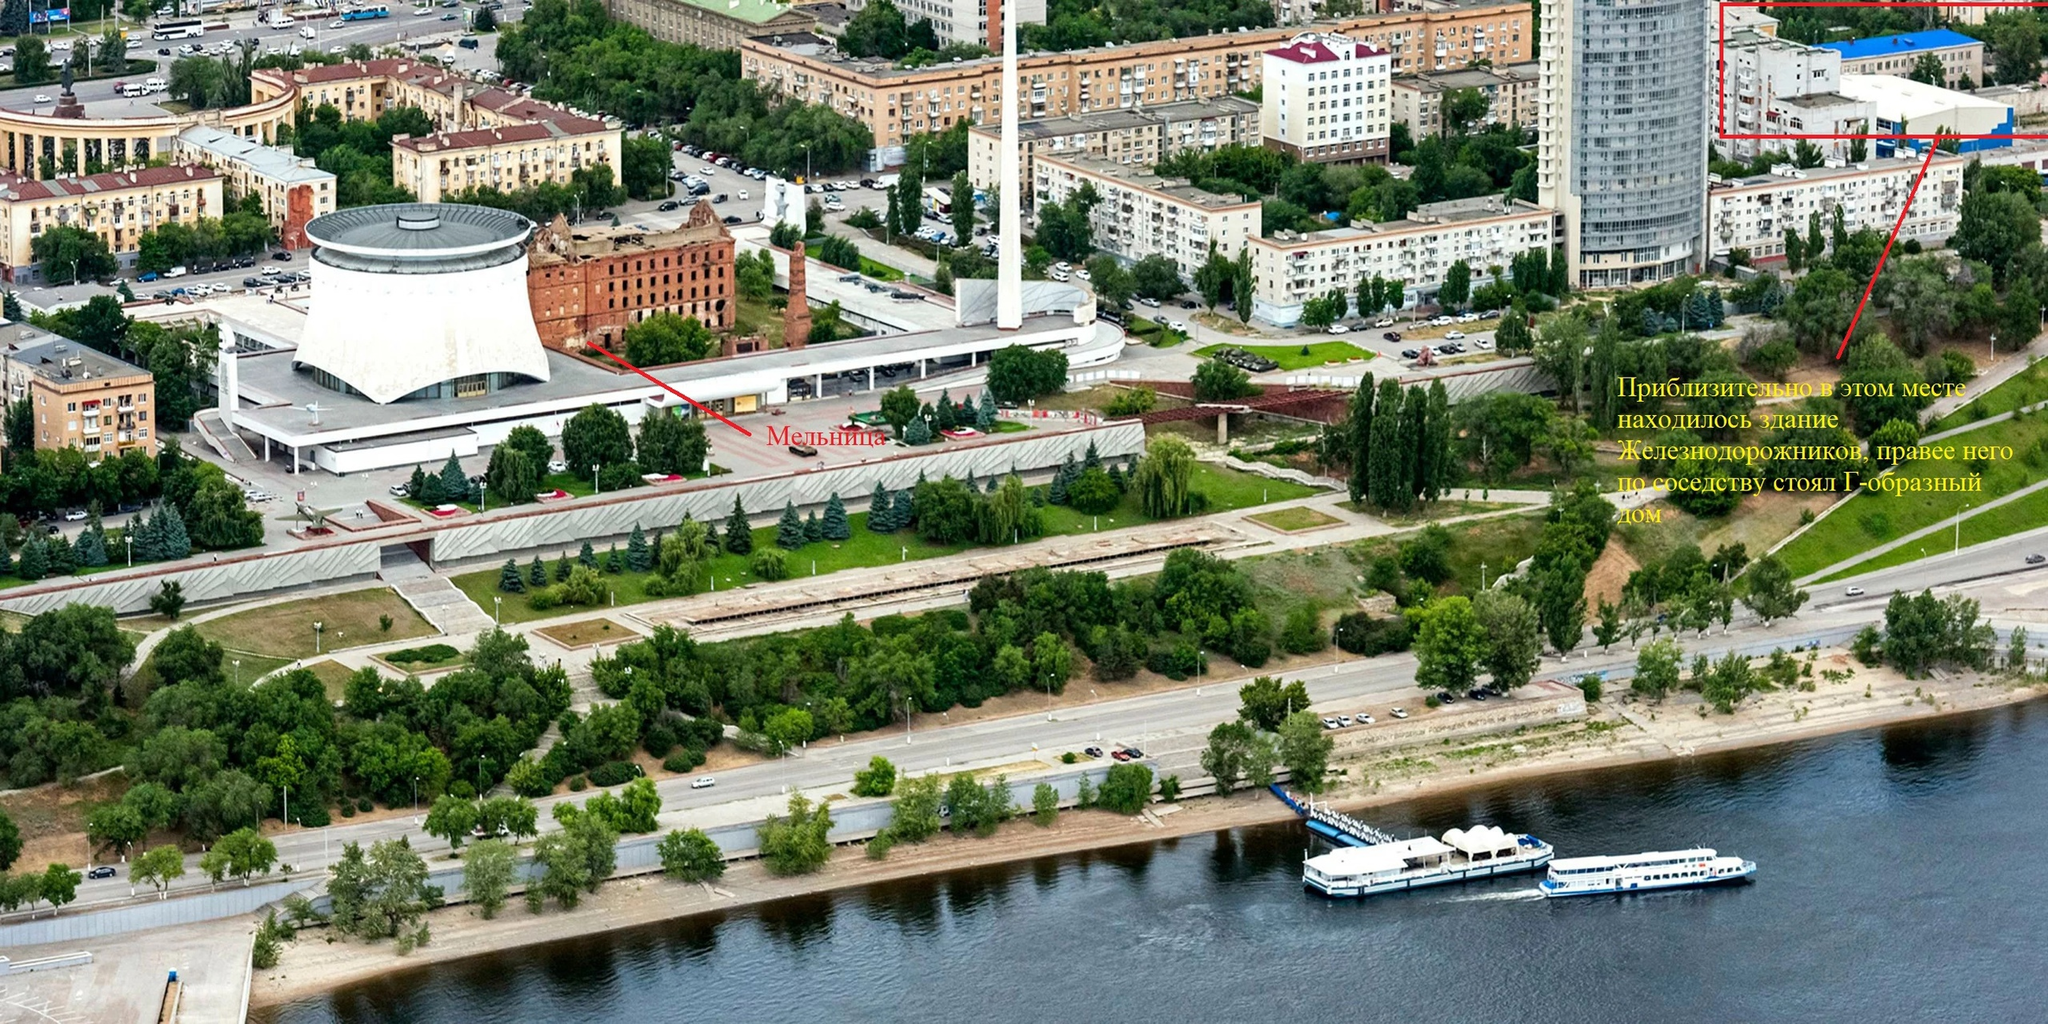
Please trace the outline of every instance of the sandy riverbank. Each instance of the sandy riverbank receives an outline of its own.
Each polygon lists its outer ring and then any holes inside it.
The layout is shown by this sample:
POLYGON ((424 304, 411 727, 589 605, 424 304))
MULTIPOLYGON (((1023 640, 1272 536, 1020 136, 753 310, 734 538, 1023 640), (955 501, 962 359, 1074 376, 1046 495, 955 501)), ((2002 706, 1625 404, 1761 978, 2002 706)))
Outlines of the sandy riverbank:
MULTIPOLYGON (((450 907, 431 915, 432 944, 399 957, 388 943, 328 942, 312 931, 286 951, 278 968, 256 973, 250 1005, 261 1008, 294 1001, 407 968, 792 897, 965 868, 1286 820, 1293 815, 1262 790, 1188 801, 1156 823, 1098 811, 1065 813, 1049 830, 1021 820, 1006 825, 996 841, 942 836, 927 844, 897 847, 885 862, 870 861, 857 849, 840 850, 818 874, 792 878, 771 877, 758 863, 735 864, 715 888, 669 882, 657 874, 611 881, 575 911, 531 915, 516 901, 494 921, 484 921, 466 906, 450 907)), ((1348 808, 1360 808, 1526 777, 1669 759, 1720 750, 1777 744, 1833 733, 1968 712, 2034 698, 2048 688, 1971 675, 1915 682, 1888 670, 1852 665, 1842 653, 1829 651, 1815 661, 1813 691, 1784 691, 1753 697, 1733 715, 1703 714, 1697 696, 1684 695, 1656 705, 1609 700, 1584 720, 1526 727, 1495 736, 1403 748, 1338 750, 1340 775, 1328 798, 1348 808), (1851 675, 1833 683, 1820 676, 1829 667, 1851 675)))

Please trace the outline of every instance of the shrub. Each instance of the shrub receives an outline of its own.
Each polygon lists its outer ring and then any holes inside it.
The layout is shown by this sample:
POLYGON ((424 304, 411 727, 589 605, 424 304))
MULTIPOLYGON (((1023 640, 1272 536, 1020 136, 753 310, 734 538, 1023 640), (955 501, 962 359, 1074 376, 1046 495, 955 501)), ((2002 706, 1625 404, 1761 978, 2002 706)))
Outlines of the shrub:
POLYGON ((343 818, 353 818, 356 813, 354 806, 351 803, 345 802, 341 806, 341 814, 343 818))
POLYGON ((588 776, 591 784, 602 787, 621 785, 643 774, 642 770, 636 763, 625 761, 608 761, 590 770, 588 776))
POLYGON ((676 745, 677 741, 674 730, 666 722, 656 722, 646 727, 643 739, 643 747, 652 757, 665 758, 676 745))
POLYGON ((552 792, 556 779, 550 776, 542 763, 528 759, 522 759, 511 767, 506 776, 506 782, 514 792, 521 796, 535 798, 547 795, 552 792))
POLYGON ((662 763, 662 767, 669 772, 678 773, 690 772, 705 762, 705 752, 699 748, 686 746, 667 756, 662 763))
POLYGON ((1069 506, 1085 514, 1099 514, 1113 511, 1122 500, 1122 492, 1104 470, 1098 467, 1084 470, 1077 479, 1066 487, 1066 495, 1069 506))
POLYGON ((1163 801, 1172 802, 1178 799, 1181 791, 1181 782, 1177 774, 1167 776, 1159 782, 1159 795, 1163 801))
POLYGON ((1062 754, 1060 759, 1063 764, 1076 764, 1079 758, 1074 751, 1069 751, 1062 754))
POLYGON ((1156 406, 1156 392, 1152 387, 1138 386, 1119 393, 1111 399, 1106 408, 1106 413, 1111 416, 1136 416, 1150 411, 1156 406))
POLYGON ((1603 691, 1601 678, 1595 674, 1588 673, 1580 677, 1576 684, 1582 691, 1587 701, 1596 702, 1600 700, 1603 691))
POLYGON ((368 813, 374 810, 374 804, 370 797, 366 796, 357 797, 356 803, 357 809, 361 812, 368 813))
POLYGON ((424 664, 437 665, 453 661, 461 657, 461 652, 455 647, 445 644, 432 644, 423 647, 402 649, 385 654, 383 659, 395 665, 416 664, 424 664))
POLYGON ((751 573, 758 579, 766 581, 779 581, 788 578, 789 572, 787 560, 781 551, 770 548, 764 548, 754 553, 749 566, 751 573))
POLYGON ((1337 620, 1335 629, 1337 646, 1348 653, 1369 656, 1407 650, 1411 640, 1410 624, 1405 617, 1398 616, 1377 620, 1365 612, 1348 612, 1337 620))
POLYGON ((476 795, 474 787, 467 779, 457 779, 450 784, 448 791, 449 795, 464 799, 470 799, 476 795))
POLYGON ((586 778, 580 775, 574 777, 569 780, 569 789, 573 792, 580 792, 587 788, 588 784, 586 778))

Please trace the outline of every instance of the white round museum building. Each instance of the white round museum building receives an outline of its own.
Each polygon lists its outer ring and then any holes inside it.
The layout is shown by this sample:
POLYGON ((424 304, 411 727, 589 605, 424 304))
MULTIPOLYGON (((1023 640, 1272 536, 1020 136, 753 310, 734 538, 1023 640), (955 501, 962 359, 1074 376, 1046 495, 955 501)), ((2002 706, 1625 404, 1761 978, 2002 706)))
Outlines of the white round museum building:
POLYGON ((326 388, 384 403, 415 399, 483 396, 524 380, 548 380, 548 362, 531 313, 527 287, 527 246, 534 224, 516 213, 474 205, 407 203, 350 208, 315 218, 305 228, 314 249, 310 260, 314 300, 293 361, 326 388))

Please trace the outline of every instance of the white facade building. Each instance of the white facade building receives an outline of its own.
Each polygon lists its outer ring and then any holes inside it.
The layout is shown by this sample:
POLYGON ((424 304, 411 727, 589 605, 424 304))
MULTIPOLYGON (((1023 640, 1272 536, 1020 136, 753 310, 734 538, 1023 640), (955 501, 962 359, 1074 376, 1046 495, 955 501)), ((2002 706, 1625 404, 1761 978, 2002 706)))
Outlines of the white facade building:
POLYGON ((1267 147, 1290 153, 1305 162, 1386 162, 1391 128, 1391 54, 1367 44, 1328 34, 1304 34, 1283 47, 1261 54, 1263 101, 1261 129, 1267 147))
MULTIPOLYGON (((1969 153, 2012 146, 2015 120, 2011 104, 1891 75, 1842 74, 1841 92, 1850 98, 1871 103, 1876 110, 1875 133, 1930 136, 1939 134, 2007 136, 2003 138, 1970 138, 1959 141, 1960 152, 1969 153)), ((1886 138, 1873 141, 1873 153, 1878 156, 1891 156, 1898 144, 1886 138)), ((1909 140, 1906 147, 1921 153, 1932 143, 1926 138, 1909 140)))
POLYGON ((1201 190, 1182 180, 1162 178, 1147 168, 1130 167, 1094 158, 1054 157, 1042 154, 1033 162, 1037 202, 1066 202, 1085 185, 1092 185, 1100 200, 1090 212, 1095 246, 1129 262, 1158 254, 1174 261, 1187 281, 1206 260, 1212 243, 1217 251, 1232 258, 1259 233, 1261 203, 1201 190))
MULTIPOLYGON (((1001 53, 1001 47, 990 43, 996 38, 991 32, 991 17, 1001 18, 1005 4, 1014 3, 1019 24, 1044 24, 1046 15, 1046 0, 894 0, 907 25, 920 20, 930 20, 941 46, 960 43, 986 46, 994 53, 1001 53)), ((866 0, 850 0, 845 5, 849 13, 857 13, 866 7, 866 0)))
POLYGON ((1432 303, 1451 265, 1463 259, 1471 270, 1474 287, 1490 280, 1489 267, 1507 268, 1518 254, 1534 249, 1550 249, 1554 243, 1554 211, 1495 195, 1423 205, 1405 219, 1302 234, 1284 231, 1271 238, 1254 238, 1250 244, 1255 281, 1253 316, 1282 328, 1298 323, 1305 303, 1336 288, 1353 295, 1359 281, 1375 276, 1404 282, 1404 308, 1432 303))
MULTIPOLYGON (((1840 53, 1746 30, 1733 35, 1726 45, 1726 64, 1721 81, 1720 126, 1728 135, 1839 135, 1871 133, 1877 117, 1875 104, 1841 95, 1840 53)), ((1718 140, 1724 156, 1745 162, 1766 151, 1792 151, 1795 141, 1730 138, 1718 140)), ((1853 156, 1850 140, 1809 140, 1828 160, 1847 161, 1853 156)))
MULTIPOLYGON (((1724 258, 1735 249, 1745 249, 1757 261, 1784 257, 1784 231, 1808 232, 1813 214, 1817 214, 1825 232, 1831 227, 1834 209, 1842 209, 1845 229, 1852 233, 1865 227, 1889 234, 1920 170, 1920 158, 1905 157, 1870 161, 1852 166, 1805 169, 1782 165, 1772 173, 1730 181, 1712 180, 1708 200, 1709 240, 1713 255, 1724 258)), ((1958 228, 1965 158, 1943 154, 1930 164, 1899 234, 1931 245, 1943 242, 1958 228)))

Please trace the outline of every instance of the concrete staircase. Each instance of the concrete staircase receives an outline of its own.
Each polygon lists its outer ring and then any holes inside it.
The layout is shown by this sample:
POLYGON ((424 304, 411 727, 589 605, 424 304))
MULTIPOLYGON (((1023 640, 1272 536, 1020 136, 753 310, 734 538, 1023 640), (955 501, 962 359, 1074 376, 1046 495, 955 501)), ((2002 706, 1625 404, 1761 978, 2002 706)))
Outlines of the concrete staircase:
POLYGON ((246 442, 234 431, 226 426, 218 409, 204 409, 195 414, 192 421, 195 430, 206 443, 224 458, 233 463, 252 463, 258 461, 256 455, 246 442))
POLYGON ((447 578, 433 573, 429 567, 408 549, 396 548, 384 551, 379 577, 439 631, 450 637, 484 632, 494 627, 493 618, 472 601, 447 578))

